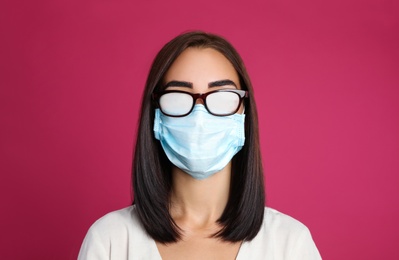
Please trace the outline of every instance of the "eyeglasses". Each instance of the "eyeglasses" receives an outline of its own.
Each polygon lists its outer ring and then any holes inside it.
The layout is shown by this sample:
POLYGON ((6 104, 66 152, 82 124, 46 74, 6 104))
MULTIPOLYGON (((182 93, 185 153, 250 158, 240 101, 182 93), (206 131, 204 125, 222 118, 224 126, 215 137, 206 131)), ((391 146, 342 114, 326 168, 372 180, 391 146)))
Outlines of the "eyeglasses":
POLYGON ((217 116, 228 116, 234 114, 238 111, 243 99, 248 97, 248 91, 232 89, 223 89, 200 94, 199 93, 195 94, 178 90, 169 90, 157 93, 153 93, 152 97, 156 104, 165 115, 173 117, 183 117, 191 113, 193 109, 197 99, 202 99, 206 109, 211 114, 217 116))

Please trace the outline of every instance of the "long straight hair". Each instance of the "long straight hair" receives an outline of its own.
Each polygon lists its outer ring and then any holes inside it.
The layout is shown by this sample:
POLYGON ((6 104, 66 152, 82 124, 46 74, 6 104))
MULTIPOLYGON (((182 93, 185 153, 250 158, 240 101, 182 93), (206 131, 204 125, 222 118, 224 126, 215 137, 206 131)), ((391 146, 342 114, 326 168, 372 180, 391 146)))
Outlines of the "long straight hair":
POLYGON ((171 173, 172 165, 166 156, 159 142, 154 136, 153 129, 155 106, 151 99, 152 94, 164 89, 162 82, 165 74, 179 55, 188 48, 211 48, 221 53, 231 62, 238 74, 241 87, 249 92, 249 99, 245 103, 245 143, 243 147, 232 159, 232 168, 229 198, 224 211, 218 221, 222 228, 212 236, 231 242, 246 241, 252 240, 257 234, 262 224, 264 212, 265 200, 263 174, 263 170, 260 151, 257 112, 251 83, 242 59, 232 45, 222 37, 212 34, 196 31, 179 35, 166 44, 155 57, 147 79, 141 106, 141 114, 134 155, 132 171, 132 180, 134 196, 134 203, 140 220, 147 233, 155 240, 162 243, 177 242, 181 237, 181 231, 172 218, 169 211, 170 195, 172 179, 171 173))

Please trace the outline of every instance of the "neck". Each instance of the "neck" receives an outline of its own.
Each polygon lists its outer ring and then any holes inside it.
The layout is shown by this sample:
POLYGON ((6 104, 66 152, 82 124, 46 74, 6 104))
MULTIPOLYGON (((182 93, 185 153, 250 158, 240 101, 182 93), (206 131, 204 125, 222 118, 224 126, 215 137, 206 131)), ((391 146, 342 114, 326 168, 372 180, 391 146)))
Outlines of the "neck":
POLYGON ((204 228, 215 225, 216 221, 220 218, 226 206, 229 196, 231 167, 231 163, 229 163, 223 170, 203 180, 197 180, 181 170, 175 167, 172 171, 173 180, 171 196, 171 207, 170 209, 172 217, 177 224, 182 227, 197 228, 204 228))

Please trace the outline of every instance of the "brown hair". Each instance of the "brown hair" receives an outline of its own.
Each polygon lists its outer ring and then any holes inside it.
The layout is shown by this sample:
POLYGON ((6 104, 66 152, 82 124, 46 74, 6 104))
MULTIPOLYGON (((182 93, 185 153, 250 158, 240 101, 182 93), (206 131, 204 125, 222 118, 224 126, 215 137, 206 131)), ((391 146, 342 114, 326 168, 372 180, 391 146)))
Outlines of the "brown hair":
POLYGON ((163 77, 177 57, 186 49, 191 47, 202 48, 212 48, 223 54, 233 65, 239 77, 241 88, 249 91, 249 100, 245 102, 245 143, 242 149, 232 158, 232 172, 229 198, 225 209, 218 222, 222 227, 214 236, 226 241, 234 242, 253 239, 257 234, 262 224, 264 212, 265 197, 264 193, 263 170, 260 151, 257 114, 252 86, 248 75, 242 60, 232 45, 222 37, 216 35, 197 31, 182 34, 173 39, 162 48, 153 61, 147 80, 142 100, 140 120, 135 149, 132 171, 132 177, 134 196, 134 201, 140 221, 149 235, 155 240, 164 243, 177 242, 180 238, 180 230, 169 214, 169 195, 171 188, 171 165, 162 148, 159 141, 155 139, 153 131, 153 124, 155 112, 155 108, 151 99, 151 95, 162 90, 163 86, 163 77))

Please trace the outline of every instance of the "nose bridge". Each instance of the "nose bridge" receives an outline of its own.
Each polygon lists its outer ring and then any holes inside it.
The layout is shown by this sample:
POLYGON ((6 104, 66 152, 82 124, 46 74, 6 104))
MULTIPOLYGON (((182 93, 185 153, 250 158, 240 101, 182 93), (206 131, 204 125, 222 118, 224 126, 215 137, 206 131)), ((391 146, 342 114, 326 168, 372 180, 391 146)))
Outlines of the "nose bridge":
POLYGON ((205 105, 205 99, 204 94, 199 94, 201 93, 197 94, 196 95, 194 98, 195 104, 201 104, 205 105))

